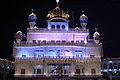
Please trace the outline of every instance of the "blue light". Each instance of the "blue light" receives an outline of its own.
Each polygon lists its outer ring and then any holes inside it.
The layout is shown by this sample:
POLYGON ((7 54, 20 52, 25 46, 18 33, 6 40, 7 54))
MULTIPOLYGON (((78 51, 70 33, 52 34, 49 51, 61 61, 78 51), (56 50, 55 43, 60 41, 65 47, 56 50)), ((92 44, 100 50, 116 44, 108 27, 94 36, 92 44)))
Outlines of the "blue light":
POLYGON ((51 50, 49 50, 48 55, 49 56, 51 57, 52 55, 52 57, 57 56, 55 51, 51 50))
POLYGON ((21 49, 17 49, 17 57, 24 57, 22 56, 26 57, 30 57, 29 54, 30 50, 29 52, 30 49, 20 48, 21 49))
POLYGON ((76 50, 75 53, 76 57, 78 57, 82 59, 83 59, 83 56, 82 51, 78 50, 76 50))

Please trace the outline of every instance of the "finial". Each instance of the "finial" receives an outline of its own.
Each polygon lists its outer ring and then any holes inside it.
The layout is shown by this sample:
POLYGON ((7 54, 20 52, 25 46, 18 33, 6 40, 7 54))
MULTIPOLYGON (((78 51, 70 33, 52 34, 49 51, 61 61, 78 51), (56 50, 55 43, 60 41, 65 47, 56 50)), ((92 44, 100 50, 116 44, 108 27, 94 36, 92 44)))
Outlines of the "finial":
POLYGON ((94 29, 97 31, 97 28, 94 29))
POLYGON ((35 9, 32 9, 32 13, 34 10, 35 9))
POLYGON ((56 3, 59 3, 59 0, 56 0, 56 3))
POLYGON ((84 13, 84 11, 81 12, 84 13))

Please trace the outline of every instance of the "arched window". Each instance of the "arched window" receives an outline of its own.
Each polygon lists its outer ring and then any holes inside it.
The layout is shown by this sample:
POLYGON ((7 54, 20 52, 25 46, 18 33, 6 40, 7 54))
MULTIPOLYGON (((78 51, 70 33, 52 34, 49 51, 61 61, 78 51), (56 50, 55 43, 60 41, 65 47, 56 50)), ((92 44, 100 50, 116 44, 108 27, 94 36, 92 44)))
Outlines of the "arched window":
POLYGON ((57 25, 57 29, 60 29, 60 25, 57 25))
POLYGON ((62 25, 62 29, 65 29, 65 25, 62 25))
POLYGON ((54 29, 55 29, 55 25, 52 25, 51 28, 54 29))
POLYGON ((113 69, 113 67, 112 63, 109 63, 109 69, 113 69))

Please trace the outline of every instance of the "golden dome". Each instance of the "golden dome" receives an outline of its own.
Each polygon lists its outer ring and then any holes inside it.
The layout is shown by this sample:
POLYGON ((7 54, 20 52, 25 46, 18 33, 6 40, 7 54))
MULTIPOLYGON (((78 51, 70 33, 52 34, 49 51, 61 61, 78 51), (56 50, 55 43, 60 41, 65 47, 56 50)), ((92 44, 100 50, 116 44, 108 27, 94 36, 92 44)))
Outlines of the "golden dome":
POLYGON ((50 18, 59 17, 67 19, 69 18, 69 14, 63 10, 60 9, 58 3, 56 7, 56 8, 51 11, 50 10, 47 16, 47 18, 52 19, 50 18))

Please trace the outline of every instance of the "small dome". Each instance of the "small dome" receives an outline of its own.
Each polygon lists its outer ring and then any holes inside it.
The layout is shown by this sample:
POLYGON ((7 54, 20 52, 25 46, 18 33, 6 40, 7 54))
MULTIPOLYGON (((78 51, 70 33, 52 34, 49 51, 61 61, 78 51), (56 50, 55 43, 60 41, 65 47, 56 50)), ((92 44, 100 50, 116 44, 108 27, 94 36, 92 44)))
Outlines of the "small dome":
POLYGON ((18 31, 15 36, 17 40, 18 39, 21 39, 22 37, 22 32, 20 31, 18 31))
POLYGON ((83 23, 87 23, 88 17, 87 19, 87 15, 86 17, 83 13, 80 17, 80 22, 83 23))
POLYGON ((33 12, 28 16, 29 22, 36 22, 37 17, 36 16, 33 12))
POLYGON ((93 35, 93 37, 100 36, 100 34, 96 31, 93 35))
POLYGON ((52 19, 50 18, 59 17, 67 19, 70 17, 68 13, 63 10, 60 9, 58 3, 56 7, 56 8, 51 11, 50 10, 47 16, 47 18, 52 19))
POLYGON ((28 16, 36 16, 33 12, 28 16))

